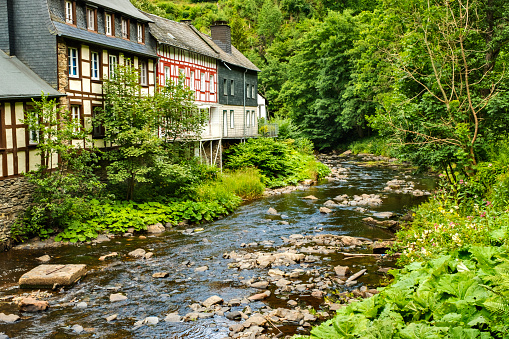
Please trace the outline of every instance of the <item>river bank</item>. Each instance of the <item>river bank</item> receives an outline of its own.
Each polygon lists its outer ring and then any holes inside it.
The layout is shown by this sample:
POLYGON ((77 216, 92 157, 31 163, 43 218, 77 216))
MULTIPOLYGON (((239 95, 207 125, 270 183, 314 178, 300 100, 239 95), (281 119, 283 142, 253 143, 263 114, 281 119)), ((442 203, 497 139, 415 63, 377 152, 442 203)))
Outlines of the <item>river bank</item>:
POLYGON ((38 263, 37 258, 45 254, 51 257, 50 263, 87 263, 90 272, 78 286, 60 291, 49 291, 50 312, 21 315, 31 317, 9 325, 9 330, 0 329, 11 337, 48 337, 51 333, 62 336, 77 334, 72 328, 76 324, 86 330, 81 335, 102 333, 109 338, 132 337, 216 338, 248 336, 252 325, 263 329, 262 335, 273 337, 282 332, 286 335, 306 333, 314 321, 322 321, 333 315, 337 299, 349 304, 358 296, 369 296, 385 277, 380 267, 394 266, 393 258, 373 253, 373 243, 393 239, 391 232, 362 223, 367 216, 381 220, 374 213, 390 212, 400 216, 425 198, 404 193, 384 192, 387 182, 396 178, 415 182, 415 189, 430 190, 432 178, 412 178, 411 169, 375 165, 374 160, 366 161, 359 157, 334 159, 337 168, 329 178, 313 186, 281 194, 275 194, 243 205, 229 216, 206 225, 202 230, 183 225, 159 234, 115 238, 101 243, 51 249, 17 250, 3 255, 0 297, 7 301, 0 305, 0 312, 11 314, 18 312, 12 300, 28 292, 17 289, 16 282, 20 275, 38 263), (332 199, 346 195, 352 198, 370 193, 380 195, 382 202, 379 206, 351 206, 332 199), (128 255, 138 248, 153 254, 148 258, 134 258, 128 255), (329 199, 338 205, 330 207, 330 214, 319 211, 329 199), (127 297, 125 301, 111 302, 110 295, 119 293, 127 297), (339 267, 348 266, 352 272, 341 278, 339 267), (345 283, 351 276, 364 270, 362 275, 345 283), (163 278, 152 277, 157 273, 169 273, 163 278), (98 258, 117 252, 103 261, 98 258), (117 318, 111 321, 105 319, 116 314, 117 318), (271 207, 278 214, 267 214, 271 207), (87 308, 77 308, 83 301, 87 308), (244 317, 254 318, 246 323, 244 317))

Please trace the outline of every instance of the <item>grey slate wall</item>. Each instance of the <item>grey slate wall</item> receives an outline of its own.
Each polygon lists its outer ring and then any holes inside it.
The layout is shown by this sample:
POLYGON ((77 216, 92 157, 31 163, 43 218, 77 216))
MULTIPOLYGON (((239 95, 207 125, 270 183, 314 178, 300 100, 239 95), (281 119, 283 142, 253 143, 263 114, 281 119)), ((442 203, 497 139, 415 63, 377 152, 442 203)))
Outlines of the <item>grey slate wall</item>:
POLYGON ((11 44, 11 55, 15 55, 44 80, 57 89, 57 64, 56 37, 50 33, 52 26, 46 0, 11 0, 14 14, 9 24, 12 29, 11 44))
POLYGON ((3 1, 0 1, 0 49, 4 51, 5 53, 10 54, 10 42, 9 37, 10 33, 9 30, 9 20, 8 5, 7 0, 3 1))
MULTIPOLYGON (((246 84, 255 85, 255 91, 257 91, 257 72, 249 70, 245 73, 245 83, 244 82, 244 73, 245 69, 228 64, 229 69, 220 61, 217 62, 218 76, 218 100, 221 105, 233 105, 240 106, 244 105, 243 99, 245 95, 245 84, 246 84), (224 95, 224 79, 227 79, 227 95, 224 95), (231 80, 234 80, 234 95, 231 95, 231 80)), ((251 98, 251 94, 249 98, 246 97, 245 106, 256 107, 257 105, 257 98, 251 98)))

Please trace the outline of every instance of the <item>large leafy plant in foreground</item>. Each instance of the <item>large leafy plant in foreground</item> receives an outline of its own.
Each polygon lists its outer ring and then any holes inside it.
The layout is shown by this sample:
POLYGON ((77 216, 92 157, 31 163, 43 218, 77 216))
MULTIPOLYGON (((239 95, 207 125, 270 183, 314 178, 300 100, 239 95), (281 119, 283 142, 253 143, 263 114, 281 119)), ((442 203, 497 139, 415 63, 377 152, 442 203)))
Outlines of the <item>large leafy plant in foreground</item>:
POLYGON ((394 271, 395 282, 372 298, 352 304, 338 311, 336 317, 313 329, 309 338, 443 338, 509 338, 509 324, 505 321, 509 308, 507 287, 509 283, 508 274, 509 263, 505 249, 489 247, 474 247, 467 253, 460 253, 440 257, 424 264, 418 262, 410 264, 398 272, 394 271))

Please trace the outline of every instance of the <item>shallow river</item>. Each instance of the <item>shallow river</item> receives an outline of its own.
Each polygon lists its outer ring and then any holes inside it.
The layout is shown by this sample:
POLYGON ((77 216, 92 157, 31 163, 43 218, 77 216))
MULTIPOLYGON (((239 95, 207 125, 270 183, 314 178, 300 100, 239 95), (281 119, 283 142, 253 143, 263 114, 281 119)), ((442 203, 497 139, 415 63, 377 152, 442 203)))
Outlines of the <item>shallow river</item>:
MULTIPOLYGON (((355 157, 342 162, 341 166, 349 169, 347 180, 339 182, 323 182, 308 189, 261 199, 245 204, 228 217, 203 226, 205 231, 187 236, 177 228, 157 236, 150 236, 145 239, 120 237, 97 245, 70 246, 41 250, 14 250, 0 254, 0 312, 20 315, 22 319, 13 324, 0 323, 0 331, 12 338, 67 338, 72 337, 95 338, 224 338, 228 336, 228 327, 236 322, 219 316, 195 321, 178 323, 166 323, 162 320, 169 312, 179 312, 180 316, 193 311, 188 306, 218 294, 225 300, 247 297, 260 291, 246 286, 240 282, 251 277, 266 275, 268 269, 235 270, 227 268, 231 260, 223 259, 223 253, 241 250, 241 243, 274 241, 274 245, 250 247, 245 251, 271 251, 283 245, 282 236, 328 233, 376 239, 390 239, 394 235, 384 230, 362 224, 361 219, 375 212, 388 211, 403 215, 410 208, 426 198, 405 194, 387 193, 383 190, 389 180, 396 178, 415 181, 415 188, 431 190, 434 182, 432 178, 412 175, 412 171, 403 167, 377 166, 355 157), (13 297, 28 292, 17 287, 17 281, 22 274, 40 264, 36 259, 45 254, 52 256, 51 264, 87 264, 89 272, 76 286, 58 291, 49 291, 50 310, 42 313, 19 313, 15 305, 9 302, 13 297), (334 208, 333 214, 321 214, 318 209, 326 201, 342 194, 354 195, 378 193, 384 197, 382 206, 361 213, 353 207, 334 208), (134 260, 124 255, 137 248, 155 252, 150 260, 134 260), (159 317, 159 324, 132 329, 135 322, 151 316, 159 317), (110 294, 120 292, 128 296, 128 300, 114 303, 109 301, 110 294), (111 252, 117 252, 125 256, 108 261, 99 261, 98 257, 111 252), (281 217, 267 218, 268 207, 275 208, 289 224, 281 224, 281 217), (71 328, 76 323, 87 329, 78 336, 71 328), (152 273, 169 272, 169 277, 162 279, 153 278, 152 273), (104 317, 118 313, 117 321, 107 322, 104 317), (76 302, 87 301, 88 307, 84 309, 76 308, 76 302), (195 268, 206 265, 210 268, 204 272, 195 272, 195 268), (313 201, 302 199, 310 193, 319 199, 313 201), (195 262, 190 267, 181 264, 186 261, 195 262)), ((320 261, 307 265, 325 272, 333 272, 333 267, 340 264, 348 265, 355 271, 365 267, 369 272, 358 280, 359 284, 374 286, 384 277, 376 272, 380 265, 373 257, 345 259, 342 254, 325 255, 320 261)), ((287 298, 296 300, 302 307, 310 305, 319 310, 323 300, 306 296, 273 294, 267 300, 249 304, 253 311, 265 305, 275 308, 286 306, 287 298)), ((280 326, 280 330, 287 334, 296 333, 296 326, 280 326)), ((392 266, 392 262, 384 262, 385 266, 392 266)))

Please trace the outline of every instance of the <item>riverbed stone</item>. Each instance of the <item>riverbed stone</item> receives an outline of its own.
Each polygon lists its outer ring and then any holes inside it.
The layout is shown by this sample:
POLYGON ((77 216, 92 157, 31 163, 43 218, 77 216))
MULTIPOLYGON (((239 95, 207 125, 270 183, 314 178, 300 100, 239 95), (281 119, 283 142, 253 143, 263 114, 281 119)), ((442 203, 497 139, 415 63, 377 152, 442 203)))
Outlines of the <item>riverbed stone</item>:
POLYGON ((108 316, 104 319, 108 322, 110 322, 117 319, 118 315, 119 314, 115 314, 108 316))
POLYGON ((87 308, 88 306, 89 305, 85 302, 78 302, 80 303, 76 304, 76 308, 83 309, 87 308))
POLYGON ((18 306, 19 310, 25 312, 38 312, 43 311, 49 308, 49 303, 46 301, 38 300, 34 298, 28 297, 29 298, 24 298, 19 301, 18 306))
POLYGON ((279 215, 279 214, 277 210, 271 207, 267 210, 267 214, 272 215, 279 215))
POLYGON ((156 234, 161 233, 165 231, 165 227, 160 223, 155 223, 157 224, 147 226, 147 233, 149 233, 156 234))
POLYGON ((263 315, 256 313, 258 314, 255 314, 249 318, 243 323, 244 327, 250 327, 254 325, 257 326, 262 326, 266 324, 267 322, 267 321, 263 315))
POLYGON ((86 274, 87 270, 85 264, 57 265, 51 265, 43 264, 22 275, 19 281, 20 288, 53 288, 56 286, 68 286, 73 284, 86 274))
POLYGON ((203 266, 195 268, 195 272, 203 272, 207 270, 208 270, 208 266, 203 266))
POLYGON ((20 319, 21 318, 17 315, 13 314, 8 314, 0 313, 0 322, 9 323, 13 323, 20 319))
POLYGON ((310 200, 318 200, 318 198, 313 195, 309 195, 304 197, 303 198, 303 199, 310 200))
POLYGON ((214 305, 223 303, 224 302, 223 298, 220 297, 216 295, 214 296, 212 296, 205 300, 202 304, 203 306, 208 308, 209 307, 214 305))
POLYGON ((123 301, 127 299, 128 299, 128 297, 119 293, 115 293, 117 294, 111 294, 110 297, 110 301, 113 302, 123 301))
POLYGON ((182 318, 178 313, 171 313, 167 315, 164 320, 166 322, 172 323, 181 322, 182 318))
POLYGON ((253 295, 247 298, 250 301, 257 301, 265 299, 271 295, 271 293, 268 289, 267 291, 253 295))
POLYGON ((328 214, 332 213, 332 210, 326 207, 322 206, 323 207, 320 207, 319 211, 321 212, 319 213, 328 214))
POLYGON ((111 258, 118 256, 118 253, 116 252, 112 252, 106 255, 104 255, 100 257, 99 258, 100 261, 103 261, 108 259, 111 258))
POLYGON ((338 275, 340 277, 345 277, 352 272, 348 266, 343 266, 339 265, 339 266, 334 267, 334 270, 337 276, 338 275))
POLYGON ((169 276, 169 273, 167 272, 157 272, 152 275, 153 278, 165 278, 169 276))
POLYGON ((249 286, 256 288, 261 289, 266 289, 269 284, 269 282, 267 281, 260 281, 258 282, 253 283, 249 286))
POLYGON ((136 258, 143 258, 145 256, 146 252, 144 249, 140 248, 138 248, 128 253, 128 256, 136 258))
POLYGON ((230 320, 240 320, 242 315, 240 311, 234 311, 232 312, 226 313, 226 318, 230 320))
POLYGON ((48 255, 44 255, 42 256, 37 258, 37 260, 44 263, 50 261, 51 259, 52 258, 48 255))

